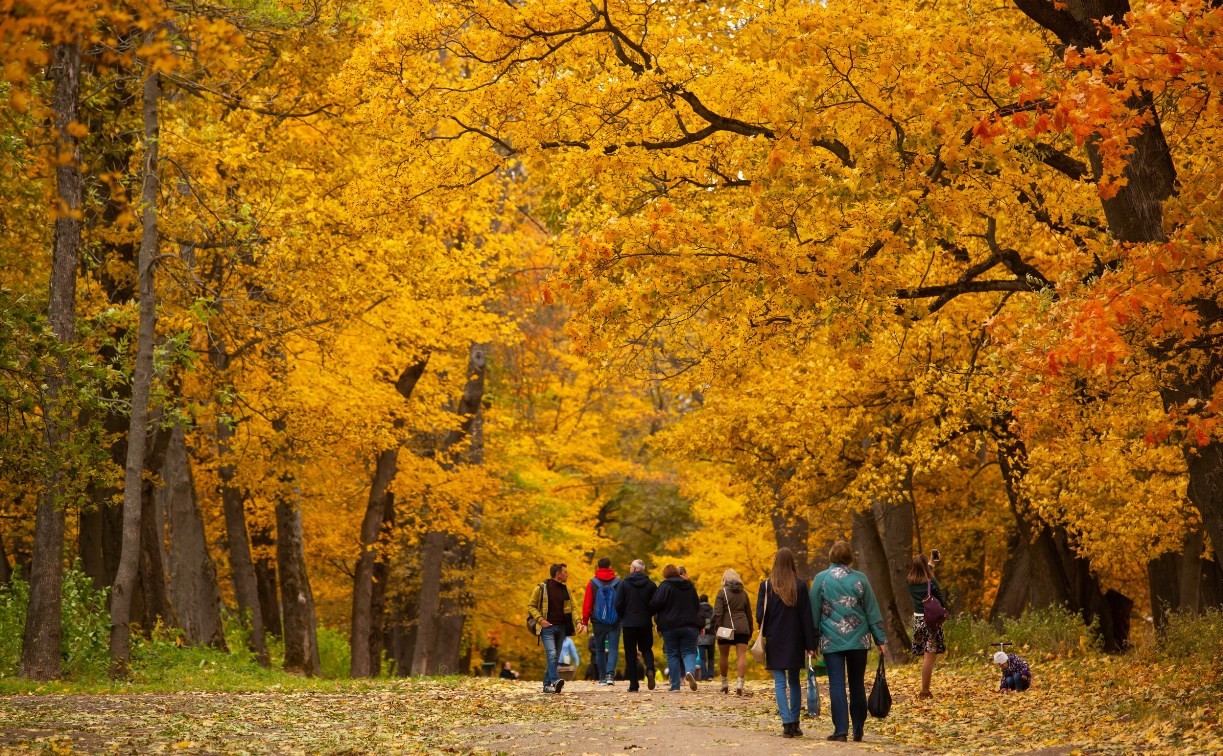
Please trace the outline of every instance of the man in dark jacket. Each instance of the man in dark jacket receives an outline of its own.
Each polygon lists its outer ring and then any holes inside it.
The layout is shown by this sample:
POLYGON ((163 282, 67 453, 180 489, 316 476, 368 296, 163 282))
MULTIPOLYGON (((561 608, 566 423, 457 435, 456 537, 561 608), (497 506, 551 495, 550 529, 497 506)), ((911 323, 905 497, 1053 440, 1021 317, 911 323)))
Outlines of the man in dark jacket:
POLYGON ((695 676, 697 641, 700 625, 698 592, 690 581, 680 576, 677 567, 668 564, 663 571, 664 580, 659 586, 650 602, 651 609, 655 612, 657 625, 665 643, 672 690, 679 690, 681 681, 687 682, 692 691, 698 690, 695 676))
POLYGON ((653 690, 655 686, 655 669, 650 602, 656 590, 656 585, 645 574, 645 563, 638 558, 631 563, 629 573, 620 584, 617 592, 616 607, 621 623, 625 656, 625 675, 629 682, 629 692, 639 691, 638 650, 644 661, 646 682, 649 689, 653 690))
POLYGON ((712 679, 712 654, 714 647, 714 629, 712 625, 714 610, 708 599, 708 595, 700 595, 699 614, 701 623, 700 634, 698 640, 698 661, 697 670, 699 679, 712 679))

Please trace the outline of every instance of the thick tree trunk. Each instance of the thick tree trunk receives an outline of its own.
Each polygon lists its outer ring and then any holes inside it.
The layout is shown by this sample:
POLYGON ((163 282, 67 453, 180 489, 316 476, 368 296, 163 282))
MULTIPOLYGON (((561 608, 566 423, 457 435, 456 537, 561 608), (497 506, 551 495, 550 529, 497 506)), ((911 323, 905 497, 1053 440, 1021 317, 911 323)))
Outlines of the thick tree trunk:
MULTIPOLYGON (((22 644, 21 676, 37 680, 55 679, 61 675, 61 601, 66 495, 63 469, 56 463, 63 442, 69 436, 73 419, 66 416, 61 397, 68 368, 65 357, 48 368, 43 406, 45 447, 53 468, 43 482, 44 488, 36 511, 34 547, 30 575, 30 594, 22 644)), ((54 45, 49 73, 53 83, 52 105, 56 153, 67 158, 56 162, 56 193, 59 201, 55 221, 48 315, 52 333, 62 345, 71 345, 75 340, 75 297, 78 254, 81 240, 83 188, 77 139, 70 134, 69 126, 77 120, 80 80, 81 52, 75 42, 54 45)))
POLYGON ((1206 608, 1223 606, 1223 572, 1218 561, 1202 559, 1204 535, 1199 531, 1188 534, 1180 552, 1164 554, 1147 564, 1152 613, 1156 629, 1162 631, 1166 625, 1168 613, 1183 611, 1196 614, 1206 608))
POLYGON ((279 583, 276 566, 276 542, 271 527, 264 525, 257 525, 251 529, 251 541, 257 590, 265 633, 274 637, 283 637, 281 602, 279 596, 279 583))
MULTIPOLYGON (((387 514, 393 506, 393 495, 390 488, 398 469, 398 447, 380 452, 377 459, 360 535, 360 551, 354 577, 352 620, 350 636, 351 658, 351 677, 375 677, 380 671, 381 642, 374 639, 381 638, 381 603, 385 597, 385 585, 381 589, 382 593, 376 625, 374 616, 375 594, 378 578, 378 546, 381 534, 388 522, 387 514)), ((405 401, 409 400, 429 360, 427 356, 407 366, 396 381, 396 389, 405 401)))
POLYGON ((153 354, 156 331, 156 295, 154 274, 159 245, 157 224, 159 131, 159 110, 161 94, 160 73, 151 69, 145 79, 142 99, 144 130, 144 145, 142 203, 142 238, 138 257, 139 317, 137 348, 132 384, 131 417, 129 429, 124 491, 123 535, 119 565, 111 595, 110 673, 115 678, 127 677, 130 658, 130 626, 133 591, 139 566, 144 467, 149 429, 149 400, 153 378, 153 354))
MULTIPOLYGON (((913 558, 913 509, 907 494, 889 502, 876 501, 873 506, 875 522, 885 557, 897 614, 907 620, 911 620, 912 611, 907 578, 913 558)), ((911 623, 905 621, 907 639, 907 628, 911 623)))
POLYGON ((809 582, 814 574, 812 570, 808 546, 810 531, 810 525, 806 519, 791 512, 782 511, 772 513, 770 517, 777 548, 789 548, 794 553, 799 577, 804 580, 809 582))
MULTIPOLYGON (((235 471, 232 465, 225 461, 219 468, 220 490, 226 526, 226 538, 230 566, 239 612, 250 625, 249 647, 255 654, 259 664, 265 667, 271 665, 266 640, 255 572, 252 560, 244 506, 244 495, 233 483, 235 471)), ((226 420, 218 420, 216 435, 218 456, 224 459, 229 455, 229 443, 234 432, 226 420)))
POLYGON ((321 674, 314 603, 305 563, 301 510, 294 498, 285 490, 276 500, 276 548, 283 610, 285 655, 284 666, 285 671, 314 676, 321 674))
POLYGON ((351 658, 351 676, 355 678, 376 676, 371 655, 371 638, 373 627, 373 602, 375 586, 375 567, 378 560, 378 544, 386 510, 393 495, 389 489, 397 470, 398 458, 398 449, 390 449, 380 453, 377 458, 367 507, 360 534, 361 550, 355 570, 352 618, 350 638, 351 658))
MULTIPOLYGON (((1145 125, 1130 139, 1123 185, 1113 197, 1101 201, 1112 238, 1121 243, 1166 242, 1161 204, 1174 194, 1176 183, 1175 163, 1151 94, 1138 87, 1127 103, 1130 109, 1146 117, 1145 125)), ((1110 32, 1102 22, 1107 16, 1122 23, 1130 7, 1128 0, 1068 0, 1063 6, 1042 0, 1014 0, 1016 7, 1041 26, 1056 35, 1062 47, 1073 45, 1085 49, 1098 48, 1110 32)), ((1207 405, 1213 398, 1214 387, 1223 377, 1223 352, 1210 344, 1189 355, 1179 355, 1154 348, 1153 355, 1165 363, 1166 376, 1161 376, 1161 396, 1166 407, 1187 411, 1207 405)), ((1187 433, 1182 449, 1189 470, 1188 497, 1201 514, 1205 530, 1217 552, 1223 547, 1223 444, 1217 437, 1201 447, 1187 433)), ((1213 296, 1191 301, 1204 322, 1217 323, 1223 314, 1213 296)), ((1089 142, 1086 149, 1094 171, 1099 175, 1103 165, 1097 144, 1089 142)), ((1118 82, 1118 88, 1133 82, 1118 82)))
MULTIPOLYGON (((443 532, 428 532, 423 543, 421 596, 417 617, 417 640, 413 655, 412 674, 435 674, 442 664, 456 666, 462 639, 462 627, 465 621, 465 607, 468 601, 465 573, 474 567, 474 545, 456 545, 449 549, 453 561, 446 606, 442 605, 441 594, 447 545, 453 537, 443 532)), ((450 467, 460 464, 483 464, 483 418, 482 409, 487 358, 487 344, 471 344, 466 383, 455 413, 464 419, 459 428, 448 432, 438 451, 444 465, 450 467), (451 457, 453 450, 465 439, 471 440, 463 456, 456 459, 451 457)), ((478 531, 481 513, 477 506, 470 515, 473 533, 478 531)))
MULTIPOLYGON (((376 677, 381 675, 383 654, 388 633, 385 626, 386 604, 388 592, 388 585, 391 575, 391 565, 389 553, 386 549, 380 549, 374 565, 370 607, 369 649, 368 651, 370 676, 376 677)), ((393 535, 395 527, 394 497, 389 497, 386 503, 381 539, 389 542, 393 535)))
MULTIPOLYGON (((872 510, 854 513, 852 532, 853 545, 856 556, 856 567, 866 575, 873 589, 882 614, 889 647, 889 661, 904 661, 908 659, 910 642, 908 627, 912 612, 899 610, 897 599, 893 587, 887 556, 879 533, 876 516, 872 510)), ((903 598, 907 601, 907 591, 903 598)))
POLYGON ((416 631, 411 666, 411 675, 429 675, 437 668, 434 656, 436 645, 437 617, 440 606, 440 592, 443 560, 445 551, 446 533, 437 531, 428 531, 422 539, 422 583, 416 613, 416 631))
POLYGON ((223 629, 221 598, 214 565, 209 550, 197 497, 184 429, 176 425, 170 436, 161 476, 163 485, 156 490, 157 510, 166 512, 165 541, 171 545, 168 551, 168 569, 172 592, 175 598, 175 615, 187 641, 193 645, 207 645, 228 651, 223 629))

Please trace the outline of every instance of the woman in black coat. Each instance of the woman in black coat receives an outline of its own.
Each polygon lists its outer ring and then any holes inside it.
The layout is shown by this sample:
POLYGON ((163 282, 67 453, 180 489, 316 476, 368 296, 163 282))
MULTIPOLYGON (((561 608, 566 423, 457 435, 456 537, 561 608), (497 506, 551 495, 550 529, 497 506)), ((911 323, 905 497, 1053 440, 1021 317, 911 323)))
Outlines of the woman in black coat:
POLYGON ((805 658, 816 651, 816 636, 807 584, 798 578, 794 556, 790 549, 782 548, 777 552, 769 579, 761 584, 756 607, 756 615, 765 639, 766 668, 772 671, 779 714, 782 720, 784 737, 802 737, 802 732, 799 726, 802 690, 800 683, 800 671, 805 665, 805 658))

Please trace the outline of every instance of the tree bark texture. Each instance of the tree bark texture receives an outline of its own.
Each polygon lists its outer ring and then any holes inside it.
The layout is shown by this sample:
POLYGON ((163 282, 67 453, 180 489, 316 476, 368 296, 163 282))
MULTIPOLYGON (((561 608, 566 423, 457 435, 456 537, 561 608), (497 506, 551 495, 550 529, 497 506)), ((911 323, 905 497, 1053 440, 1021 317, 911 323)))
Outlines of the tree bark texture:
POLYGON ((7 585, 11 580, 13 571, 10 565, 8 555, 6 551, 2 534, 0 534, 0 584, 7 585))
MULTIPOLYGON (((30 595, 23 637, 21 676, 37 680, 57 679, 61 673, 61 609, 66 490, 63 473, 55 463, 61 443, 68 436, 73 418, 66 417, 60 400, 68 367, 66 357, 48 367, 44 400, 44 442, 52 467, 43 481, 44 488, 36 512, 34 548, 30 574, 30 595)), ((69 125, 77 120, 80 82, 81 52, 75 41, 53 46, 49 71, 53 86, 52 106, 56 152, 69 158, 58 162, 55 173, 58 204, 55 220, 48 317, 52 333, 65 347, 75 341, 75 290, 82 225, 81 217, 83 193, 78 141, 69 133, 69 125)))
POLYGON ((789 548, 794 554, 799 577, 809 583, 815 573, 811 568, 811 562, 808 546, 810 527, 808 520, 792 512, 776 511, 770 515, 771 522, 776 543, 778 548, 789 548))
POLYGON ((316 676, 321 673, 314 602, 305 564, 303 531, 300 506, 286 491, 276 499, 276 548, 283 613, 285 654, 284 667, 286 671, 316 676))
POLYGON ((853 545, 856 556, 856 565, 867 577, 875 594, 882 615, 889 648, 889 660, 897 662, 907 660, 910 643, 908 632, 908 621, 912 611, 901 613, 897 608, 897 598, 894 592, 886 553, 879 532, 874 511, 861 511, 854 514, 852 530, 853 545))
MULTIPOLYGON (((244 504, 245 495, 233 483, 236 472, 232 465, 226 462, 219 467, 220 491, 226 526, 226 538, 231 573, 239 612, 250 625, 249 647, 255 654, 259 664, 265 667, 271 665, 266 640, 255 572, 252 560, 244 504)), ((233 435, 232 427, 224 420, 218 420, 216 435, 219 457, 223 459, 229 455, 229 442, 233 435)))
MULTIPOLYGON (((370 677, 381 676, 383 652, 387 645, 388 634, 385 621, 388 586, 391 575, 391 567, 390 554, 380 551, 374 565, 370 607, 369 650, 370 677)), ((395 514, 393 497, 389 497, 386 503, 382 528, 382 539, 389 543, 395 530, 395 514)))
MULTIPOLYGON (((417 617, 417 637, 413 656, 412 675, 435 674, 444 666, 452 672, 457 665, 467 602, 466 573, 474 567, 474 544, 460 544, 455 541, 449 550, 453 564, 451 583, 446 591, 447 599, 443 606, 441 593, 448 542, 454 537, 447 533, 430 531, 425 535, 422 552, 422 585, 417 617), (446 629, 444 636, 439 632, 439 626, 446 629)), ((464 389, 454 412, 464 419, 459 428, 447 433, 437 452, 446 466, 461 464, 483 464, 482 409, 488 348, 486 344, 471 344, 464 389), (451 452, 465 439, 471 440, 462 459, 450 459, 451 452)), ((481 511, 477 506, 470 515, 473 532, 478 530, 481 511)))
POLYGON ((142 204, 142 235, 138 258, 139 316, 137 347, 133 378, 124 490, 123 533, 119 564, 111 596, 110 672, 112 677, 126 677, 130 660, 130 627, 133 591, 139 566, 143 484, 142 480, 149 432, 149 400, 153 378, 153 356, 156 328, 155 268, 159 245, 157 222, 157 206, 159 190, 159 112, 161 93, 160 73, 150 69, 145 79, 142 97, 144 140, 142 204))
MULTIPOLYGON (((375 468, 360 534, 360 550, 354 577, 352 620, 350 636, 351 661, 351 677, 374 677, 380 672, 381 642, 377 640, 382 636, 381 613, 385 598, 385 584, 381 588, 380 601, 375 602, 375 593, 381 571, 381 582, 385 583, 389 569, 379 570, 378 544, 387 525, 393 523, 393 518, 388 520, 387 513, 393 510, 393 495, 390 488, 397 472, 399 447, 381 451, 375 462, 375 468), (375 618, 375 603, 380 608, 375 618)), ((407 366, 396 381, 396 390, 405 401, 409 400, 429 360, 427 356, 407 366)))
MULTIPOLYGON (((113 584, 118 567, 122 535, 122 507, 115 500, 121 493, 121 489, 92 480, 87 486, 86 494, 89 502, 79 513, 78 553, 84 572, 90 576, 96 588, 108 588, 113 584)), ((126 435, 129 427, 128 419, 118 408, 107 412, 103 420, 103 426, 107 434, 116 438, 108 450, 112 463, 121 467, 125 464, 127 453, 126 435)), ((127 384, 123 384, 111 393, 111 398, 126 403, 131 399, 127 384)))
POLYGON ((265 633, 275 637, 283 637, 282 613, 279 595, 279 583, 276 566, 275 540, 271 526, 257 525, 251 529, 250 535, 256 584, 265 633))
POLYGON ((1213 561, 1202 558, 1204 536, 1200 531, 1188 534, 1180 552, 1163 554, 1148 564, 1148 577, 1153 618, 1157 630, 1161 631, 1166 627, 1169 613, 1174 612, 1198 613, 1206 608, 1223 606, 1223 571, 1217 558, 1213 561))
POLYGON ((175 598, 175 616, 188 642, 193 645, 206 645, 228 651, 223 629, 222 604, 215 567, 210 554, 197 498, 184 429, 176 425, 171 433, 161 476, 163 485, 155 490, 156 510, 165 512, 165 542, 169 543, 167 565, 172 593, 175 598))

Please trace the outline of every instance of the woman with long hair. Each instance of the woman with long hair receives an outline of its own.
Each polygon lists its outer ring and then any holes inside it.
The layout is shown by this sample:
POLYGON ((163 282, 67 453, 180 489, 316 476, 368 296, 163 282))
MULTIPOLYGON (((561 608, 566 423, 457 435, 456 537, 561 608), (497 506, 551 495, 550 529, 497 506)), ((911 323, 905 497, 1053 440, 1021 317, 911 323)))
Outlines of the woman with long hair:
POLYGON ((930 628, 926 624, 924 614, 924 602, 927 596, 933 596, 946 608, 946 600, 934 575, 932 565, 923 553, 914 558, 907 579, 914 610, 912 651, 914 655, 923 656, 922 671, 922 683, 919 698, 923 699, 934 698, 930 689, 932 675, 938 655, 946 652, 942 626, 930 628))
POLYGON ((819 648, 823 654, 829 677, 830 705, 835 731, 827 740, 846 741, 852 716, 853 741, 861 741, 867 712, 867 700, 864 683, 868 651, 873 637, 883 655, 886 651, 886 639, 881 614, 874 594, 866 575, 849 567, 853 561, 853 551, 846 541, 837 541, 832 545, 829 555, 830 567, 813 578, 810 593, 810 604, 817 627, 819 648), (847 681, 849 689, 848 702, 846 694, 847 681))
POLYGON ((713 626, 715 635, 732 636, 727 638, 717 637, 721 678, 720 692, 728 693, 728 675, 730 652, 733 647, 736 651, 737 679, 735 691, 738 696, 743 694, 747 662, 747 649, 753 628, 750 602, 739 575, 734 569, 727 569, 724 573, 721 587, 715 599, 713 626))
POLYGON ((806 583, 798 577, 795 559, 792 550, 782 547, 776 554, 769 578, 761 584, 757 601, 756 616, 765 640, 766 668, 772 672, 779 714, 782 721, 784 737, 802 737, 800 727, 802 687, 800 683, 800 671, 805 665, 805 657, 816 650, 816 634, 806 583))

